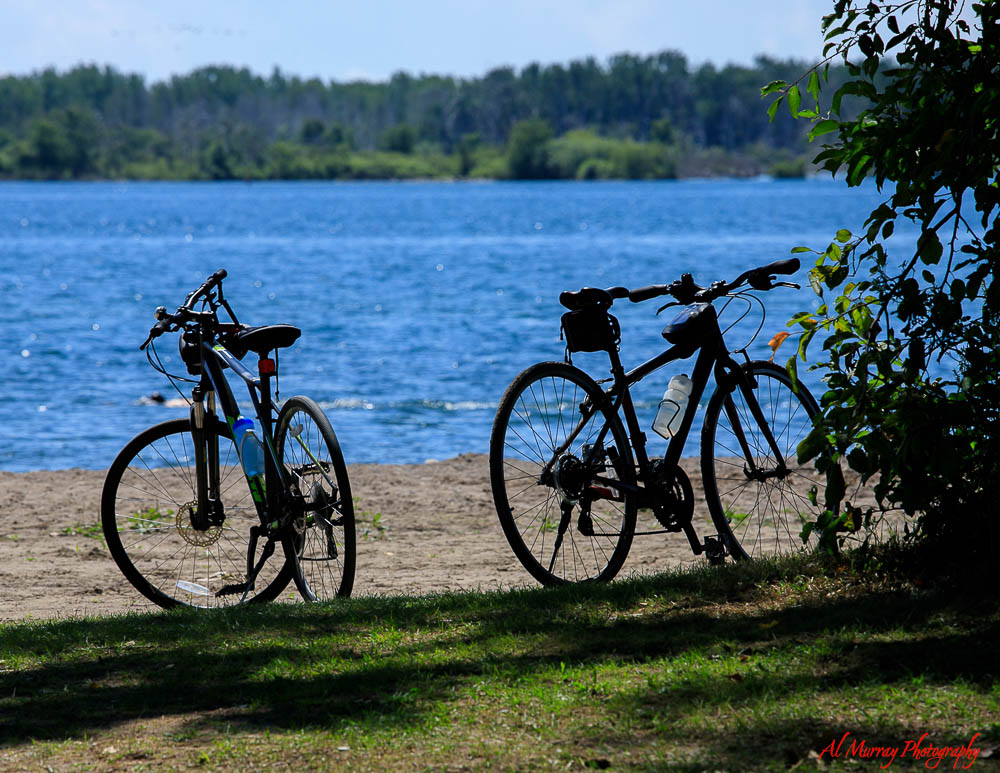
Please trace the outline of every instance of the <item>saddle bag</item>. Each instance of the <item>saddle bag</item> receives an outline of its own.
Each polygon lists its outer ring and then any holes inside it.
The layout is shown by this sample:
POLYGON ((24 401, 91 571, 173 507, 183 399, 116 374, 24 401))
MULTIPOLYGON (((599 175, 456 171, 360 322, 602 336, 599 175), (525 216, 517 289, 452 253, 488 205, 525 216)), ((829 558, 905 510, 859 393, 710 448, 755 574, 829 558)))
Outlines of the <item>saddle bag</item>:
POLYGON ((587 308, 564 313, 561 318, 561 329, 569 353, 582 352, 610 351, 618 348, 621 339, 619 321, 604 309, 596 308, 587 308))

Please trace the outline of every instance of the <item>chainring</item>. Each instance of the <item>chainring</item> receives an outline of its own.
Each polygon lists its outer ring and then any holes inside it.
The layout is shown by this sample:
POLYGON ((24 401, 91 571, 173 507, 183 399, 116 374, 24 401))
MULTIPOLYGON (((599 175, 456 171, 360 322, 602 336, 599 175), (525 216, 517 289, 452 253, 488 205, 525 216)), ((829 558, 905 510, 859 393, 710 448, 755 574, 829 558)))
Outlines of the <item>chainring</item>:
POLYGON ((694 511, 694 501, 693 488, 687 475, 679 465, 670 470, 665 470, 661 464, 655 471, 656 496, 652 510, 656 518, 665 529, 672 531, 681 531, 685 525, 691 522, 694 511))

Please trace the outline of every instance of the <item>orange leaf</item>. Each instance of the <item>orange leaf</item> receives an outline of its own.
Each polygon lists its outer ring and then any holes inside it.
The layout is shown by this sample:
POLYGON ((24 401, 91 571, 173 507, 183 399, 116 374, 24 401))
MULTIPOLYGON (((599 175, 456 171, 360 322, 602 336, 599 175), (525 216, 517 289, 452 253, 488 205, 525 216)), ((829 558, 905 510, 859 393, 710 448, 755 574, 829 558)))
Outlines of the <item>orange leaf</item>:
POLYGON ((775 354, 776 354, 778 349, 781 345, 790 335, 788 332, 783 331, 776 333, 768 343, 768 345, 772 350, 772 354, 769 360, 773 362, 775 354))

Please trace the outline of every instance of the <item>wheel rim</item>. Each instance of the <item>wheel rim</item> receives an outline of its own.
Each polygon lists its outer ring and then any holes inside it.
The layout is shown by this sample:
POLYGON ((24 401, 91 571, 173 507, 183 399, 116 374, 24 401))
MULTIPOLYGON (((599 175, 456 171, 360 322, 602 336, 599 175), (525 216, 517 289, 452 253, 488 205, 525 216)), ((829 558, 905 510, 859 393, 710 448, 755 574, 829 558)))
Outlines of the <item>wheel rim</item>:
POLYGON ((821 509, 815 502, 821 481, 811 465, 800 465, 797 461, 797 446, 812 429, 811 418, 815 410, 791 390, 790 384, 778 375, 757 370, 754 374, 758 385, 754 393, 783 458, 785 467, 780 467, 765 435, 758 426, 741 391, 735 388, 729 395, 754 463, 754 470, 747 462, 724 400, 718 405, 712 462, 714 479, 721 507, 721 517, 744 553, 753 558, 800 552, 812 548, 812 541, 803 543, 801 535, 804 522, 815 520, 821 509))
POLYGON ((348 542, 348 529, 353 535, 353 503, 349 501, 349 489, 339 473, 339 453, 336 460, 322 429, 308 411, 300 408, 290 413, 282 425, 279 438, 283 465, 289 474, 291 483, 301 496, 302 512, 297 513, 292 525, 294 532, 293 541, 306 597, 312 600, 328 599, 344 593, 344 579, 351 548, 348 542))
POLYGON ((511 399, 500 446, 494 449, 495 463, 499 465, 495 494, 507 536, 522 562, 541 582, 575 582, 605 578, 617 572, 631 537, 626 513, 630 503, 606 498, 607 494, 621 495, 612 487, 593 480, 593 470, 602 467, 602 476, 629 479, 620 459, 615 467, 608 462, 607 448, 618 449, 619 440, 607 429, 598 452, 593 452, 607 418, 595 410, 574 440, 556 456, 557 451, 581 421, 580 405, 589 400, 586 387, 562 375, 546 375, 530 381, 511 399), (592 499, 598 486, 604 490, 604 497, 592 499))
MULTIPOLYGON (((260 522, 231 441, 220 436, 220 491, 226 520, 201 532, 191 525, 189 515, 197 500, 194 447, 187 427, 153 438, 136 451, 123 468, 110 503, 113 513, 114 533, 107 536, 116 543, 115 557, 127 577, 157 603, 212 607, 240 604, 245 586, 250 528, 260 522)), ((270 590, 284 563, 278 558, 267 561, 246 600, 270 590)), ((258 558, 263 547, 261 543, 257 549, 258 558)))

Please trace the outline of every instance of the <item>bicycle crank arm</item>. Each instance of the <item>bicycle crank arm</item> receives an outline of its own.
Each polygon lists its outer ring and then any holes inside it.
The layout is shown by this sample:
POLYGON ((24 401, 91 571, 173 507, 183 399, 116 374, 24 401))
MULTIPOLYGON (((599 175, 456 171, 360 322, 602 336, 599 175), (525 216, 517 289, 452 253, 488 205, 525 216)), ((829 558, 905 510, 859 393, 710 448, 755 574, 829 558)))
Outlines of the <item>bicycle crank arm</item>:
MULTIPOLYGON (((274 552, 274 538, 269 536, 262 551, 261 556, 249 576, 244 593, 240 601, 241 603, 245 602, 247 596, 254 588, 256 579, 264 564, 274 552)), ((252 553, 248 555, 248 561, 252 561, 252 553)))

